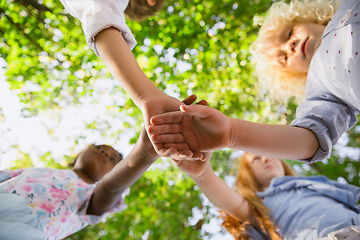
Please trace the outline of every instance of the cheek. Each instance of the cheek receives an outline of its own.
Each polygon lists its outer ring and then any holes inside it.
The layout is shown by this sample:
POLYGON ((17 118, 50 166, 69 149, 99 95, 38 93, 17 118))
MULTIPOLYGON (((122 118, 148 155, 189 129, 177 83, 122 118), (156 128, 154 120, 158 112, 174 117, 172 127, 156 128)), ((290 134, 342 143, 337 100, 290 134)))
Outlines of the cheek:
POLYGON ((281 163, 278 163, 277 170, 277 175, 280 176, 285 176, 285 170, 281 163))
POLYGON ((306 59, 302 57, 299 55, 295 56, 288 62, 289 69, 294 72, 299 73, 307 73, 310 65, 310 62, 306 59))
POLYGON ((254 171, 254 175, 257 181, 261 186, 263 181, 265 174, 266 176, 266 172, 264 172, 260 169, 258 169, 255 173, 254 171))

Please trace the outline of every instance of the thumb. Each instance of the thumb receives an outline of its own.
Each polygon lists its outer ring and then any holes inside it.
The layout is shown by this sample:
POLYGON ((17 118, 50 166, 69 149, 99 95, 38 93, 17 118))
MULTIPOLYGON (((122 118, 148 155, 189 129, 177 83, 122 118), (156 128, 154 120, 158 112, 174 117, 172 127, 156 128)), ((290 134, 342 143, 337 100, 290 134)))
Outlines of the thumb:
POLYGON ((194 116, 195 115, 200 118, 206 118, 210 116, 216 112, 217 110, 213 108, 207 106, 201 105, 181 105, 179 109, 183 112, 194 116))
POLYGON ((176 166, 178 166, 181 162, 181 161, 173 159, 172 157, 171 159, 176 166))

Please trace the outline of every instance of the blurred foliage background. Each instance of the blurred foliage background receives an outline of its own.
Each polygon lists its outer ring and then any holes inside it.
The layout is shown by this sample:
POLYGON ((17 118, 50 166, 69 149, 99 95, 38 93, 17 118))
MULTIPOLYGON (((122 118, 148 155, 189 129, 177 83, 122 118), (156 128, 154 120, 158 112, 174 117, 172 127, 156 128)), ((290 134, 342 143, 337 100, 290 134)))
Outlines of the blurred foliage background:
MULTIPOLYGON (((163 11, 144 22, 127 22, 138 42, 133 52, 145 73, 159 88, 167 93, 182 99, 194 92, 201 99, 207 99, 211 106, 232 117, 265 123, 282 124, 290 123, 295 115, 296 105, 292 102, 285 106, 272 102, 263 97, 259 97, 251 63, 250 45, 254 40, 265 11, 271 4, 272 0, 207 0, 168 0, 163 11)), ((96 88, 97 85, 108 84, 107 79, 111 78, 103 63, 86 44, 80 22, 68 14, 58 0, 0 0, 0 57, 5 60, 6 80, 12 92, 16 94, 21 103, 20 116, 26 120, 36 116, 48 115, 56 122, 45 126, 50 138, 61 138, 54 128, 63 121, 62 114, 66 108, 99 102, 99 96, 109 96, 109 100, 95 121, 85 122, 85 129, 96 133, 110 143, 114 143, 130 130, 136 134, 130 139, 131 145, 135 143, 142 124, 142 113, 113 79, 114 88, 96 88), (120 98, 118 93, 124 93, 120 98)), ((203 227, 216 218, 217 214, 188 176, 182 173, 166 159, 159 159, 131 189, 126 201, 129 206, 127 210, 109 217, 107 221, 95 226, 90 226, 67 239, 212 239, 216 234, 203 227)), ((299 175, 311 175, 322 174, 332 179, 359 185, 359 157, 360 127, 355 127, 343 138, 335 149, 330 160, 309 164, 293 161, 289 161, 299 175)), ((62 168, 73 158, 80 143, 86 142, 82 131, 76 131, 70 138, 71 144, 64 147, 68 150, 60 157, 52 151, 37 151, 24 150, 13 140, 9 141, 10 127, 1 127, 0 152, 3 159, 7 151, 15 151, 17 159, 13 168, 34 166, 34 159, 47 166, 62 168)), ((226 149, 213 154, 212 167, 221 177, 230 181, 236 170, 238 152, 226 149)), ((3 102, 0 106, 0 124, 8 121, 3 102)))

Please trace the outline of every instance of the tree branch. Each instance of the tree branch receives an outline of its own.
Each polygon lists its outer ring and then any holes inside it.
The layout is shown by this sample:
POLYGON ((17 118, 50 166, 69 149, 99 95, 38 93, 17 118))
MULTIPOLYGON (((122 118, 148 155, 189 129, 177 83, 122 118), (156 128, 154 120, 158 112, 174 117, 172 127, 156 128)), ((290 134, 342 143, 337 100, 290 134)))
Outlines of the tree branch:
POLYGON ((44 51, 44 49, 35 41, 27 34, 26 34, 19 24, 15 23, 11 18, 11 17, 4 13, 5 12, 1 9, 0 8, 0 13, 1 11, 8 20, 9 20, 10 24, 16 28, 20 32, 35 46, 41 51, 44 51))

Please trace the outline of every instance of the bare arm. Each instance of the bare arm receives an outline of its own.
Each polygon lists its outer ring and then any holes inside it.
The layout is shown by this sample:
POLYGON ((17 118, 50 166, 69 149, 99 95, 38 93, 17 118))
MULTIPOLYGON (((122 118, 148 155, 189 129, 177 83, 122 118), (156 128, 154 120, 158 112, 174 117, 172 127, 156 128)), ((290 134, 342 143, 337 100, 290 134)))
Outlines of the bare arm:
POLYGON ((155 116, 151 119, 152 125, 148 128, 152 141, 156 143, 162 143, 165 148, 176 148, 179 143, 185 142, 193 149, 199 151, 211 151, 226 148, 232 148, 246 151, 265 156, 280 158, 301 159, 311 158, 315 153, 319 147, 319 142, 314 133, 310 130, 293 126, 281 125, 260 124, 238 119, 228 117, 216 109, 205 106, 193 105, 191 106, 181 106, 181 111, 165 113, 155 116))
POLYGON ((193 178, 201 190, 212 203, 217 207, 225 211, 241 222, 243 222, 250 219, 250 212, 249 208, 248 203, 242 196, 237 193, 226 184, 224 180, 215 175, 215 173, 211 170, 206 173, 202 176, 197 178, 193 178))
POLYGON ((138 180, 153 162, 155 162, 158 157, 151 144, 144 129, 143 128, 138 141, 129 155, 118 163, 112 170, 112 171, 105 175, 101 183, 97 186, 87 209, 87 214, 100 215, 114 206, 119 200, 125 189, 129 187, 138 180))
MULTIPOLYGON (((100 33, 96 35, 96 47, 100 55, 106 66, 112 75, 119 83, 129 95, 137 106, 140 108, 144 116, 145 125, 149 127, 150 118, 155 115, 178 110, 180 105, 184 105, 181 101, 172 97, 168 96, 159 90, 147 77, 141 69, 119 30, 112 27, 100 31, 100 33)), ((184 143, 182 149, 178 149, 179 153, 181 152, 184 154, 191 153, 190 157, 194 156, 200 158, 204 155, 198 151, 189 151, 189 146, 184 143)), ((154 144, 155 151, 158 151, 164 148, 161 144, 154 144)), ((161 156, 165 156, 163 152, 161 156)))
POLYGON ((307 159, 312 157, 319 147, 319 142, 314 133, 310 130, 303 128, 285 125, 274 125, 254 123, 238 119, 231 118, 232 125, 230 133, 230 145, 229 147, 246 151, 265 156, 280 158, 297 159, 307 159))
POLYGON ((96 35, 95 40, 96 47, 99 53, 101 58, 112 75, 119 83, 129 95, 138 107, 142 109, 142 101, 148 96, 154 96, 158 94, 163 94, 147 77, 141 69, 129 47, 125 41, 121 33, 118 29, 111 27, 101 31, 100 33, 96 35))
POLYGON ((211 153, 205 153, 205 157, 204 161, 183 161, 173 160, 176 164, 180 170, 188 174, 196 183, 207 197, 214 205, 230 214, 239 221, 243 222, 244 221, 250 219, 250 213, 247 201, 243 197, 237 193, 232 189, 220 178, 216 176, 210 164, 211 153))

